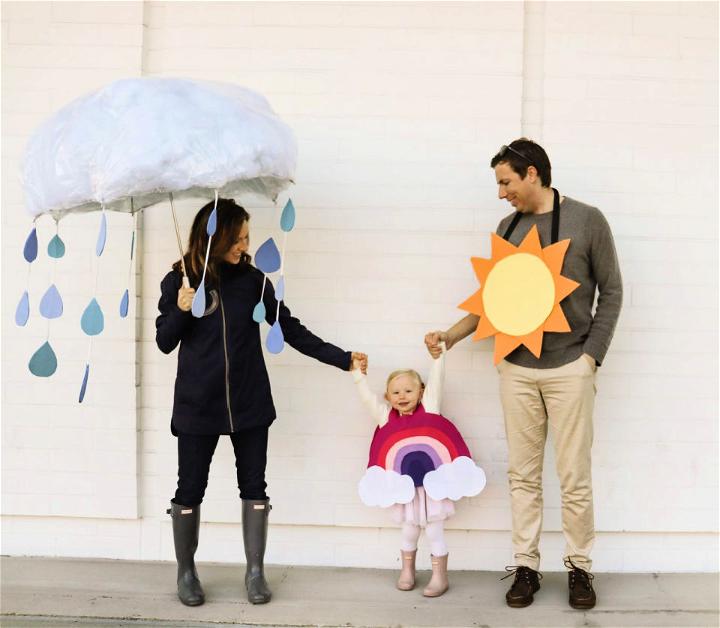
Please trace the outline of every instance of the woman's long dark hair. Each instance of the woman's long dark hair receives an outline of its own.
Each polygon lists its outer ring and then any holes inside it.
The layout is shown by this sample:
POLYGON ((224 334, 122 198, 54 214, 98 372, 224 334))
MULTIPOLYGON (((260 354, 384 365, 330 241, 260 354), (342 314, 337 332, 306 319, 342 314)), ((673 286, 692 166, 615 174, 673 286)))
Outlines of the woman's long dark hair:
MULTIPOLYGON (((217 228, 212 240, 206 274, 206 282, 210 284, 217 284, 218 272, 218 267, 223 261, 223 257, 233 245, 244 223, 250 220, 250 216, 244 208, 236 204, 234 199, 219 198, 217 205, 217 228)), ((187 252, 184 257, 187 273, 192 287, 198 286, 202 276, 208 240, 207 229, 207 223, 215 205, 214 199, 201 208, 195 217, 191 229, 188 241, 187 252)), ((239 265, 250 264, 251 256, 243 252, 239 265)), ((173 265, 173 269, 182 273, 181 261, 177 260, 173 265)))

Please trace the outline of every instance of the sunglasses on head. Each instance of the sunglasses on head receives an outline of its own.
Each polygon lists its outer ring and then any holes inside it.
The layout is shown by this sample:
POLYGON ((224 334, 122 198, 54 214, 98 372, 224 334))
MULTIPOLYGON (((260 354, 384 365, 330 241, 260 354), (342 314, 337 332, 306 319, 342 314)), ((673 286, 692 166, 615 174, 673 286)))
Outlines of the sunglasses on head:
POLYGON ((499 150, 497 154, 499 158, 503 158, 509 151, 517 155, 532 165, 534 165, 531 159, 530 160, 527 156, 508 145, 502 145, 499 150))

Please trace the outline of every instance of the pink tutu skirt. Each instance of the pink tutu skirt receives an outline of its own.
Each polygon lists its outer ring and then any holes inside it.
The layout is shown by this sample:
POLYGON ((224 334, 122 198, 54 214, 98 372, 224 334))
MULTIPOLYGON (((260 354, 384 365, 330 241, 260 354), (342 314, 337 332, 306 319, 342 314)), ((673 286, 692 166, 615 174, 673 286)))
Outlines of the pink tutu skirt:
POLYGON ((415 492, 415 496, 412 501, 406 504, 396 504, 392 506, 392 516, 394 521, 399 524, 408 523, 424 527, 429 522, 445 520, 456 512, 452 501, 448 499, 444 499, 440 501, 435 500, 427 496, 423 487, 416 487, 415 492))

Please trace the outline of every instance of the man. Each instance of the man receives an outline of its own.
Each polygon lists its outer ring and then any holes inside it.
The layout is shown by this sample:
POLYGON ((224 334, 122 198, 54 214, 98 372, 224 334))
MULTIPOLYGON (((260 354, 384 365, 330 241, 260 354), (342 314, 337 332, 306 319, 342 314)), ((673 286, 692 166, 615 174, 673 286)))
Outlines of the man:
MULTIPOLYGON (((514 559, 514 581, 505 598, 510 607, 525 607, 532 603, 534 593, 541 587, 539 542, 543 515, 542 482, 543 455, 549 425, 554 445, 562 498, 562 520, 566 546, 564 562, 568 569, 569 605, 576 609, 591 609, 597 601, 592 582, 590 553, 594 540, 594 526, 591 472, 591 453, 596 370, 603 362, 614 332, 622 301, 622 282, 612 234, 607 221, 598 209, 557 193, 551 186, 551 164, 543 147, 523 137, 502 148, 491 160, 501 199, 507 200, 516 211, 501 221, 496 232, 517 246, 535 224, 543 247, 563 239, 571 239, 561 273, 581 285, 560 303, 572 331, 565 333, 545 333, 539 359, 522 344, 498 364, 500 388, 509 452, 509 482, 511 499, 514 559), (595 314, 593 308, 597 288, 599 294, 595 314)), ((480 317, 471 313, 447 330, 428 333, 424 339, 431 354, 439 354, 439 341, 445 341, 448 349, 475 331, 480 317)))

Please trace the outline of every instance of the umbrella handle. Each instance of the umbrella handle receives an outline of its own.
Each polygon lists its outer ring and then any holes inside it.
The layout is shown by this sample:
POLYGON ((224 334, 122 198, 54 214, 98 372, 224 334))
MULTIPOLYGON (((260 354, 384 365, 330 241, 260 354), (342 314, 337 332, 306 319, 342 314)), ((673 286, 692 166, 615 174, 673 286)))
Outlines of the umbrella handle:
POLYGON ((190 284, 189 279, 186 275, 183 275, 182 279, 182 283, 184 288, 190 288, 190 284))

